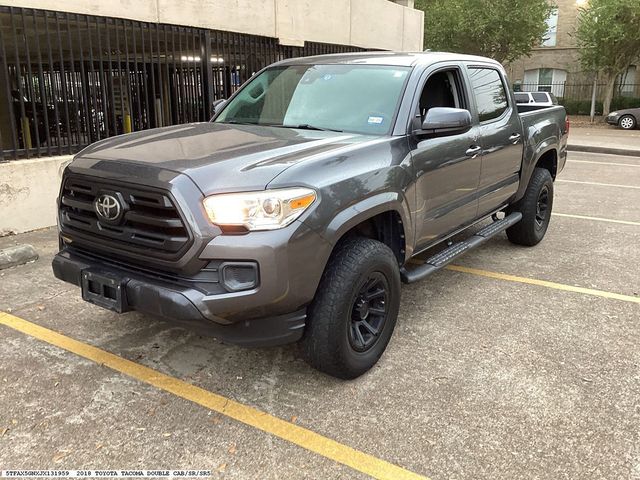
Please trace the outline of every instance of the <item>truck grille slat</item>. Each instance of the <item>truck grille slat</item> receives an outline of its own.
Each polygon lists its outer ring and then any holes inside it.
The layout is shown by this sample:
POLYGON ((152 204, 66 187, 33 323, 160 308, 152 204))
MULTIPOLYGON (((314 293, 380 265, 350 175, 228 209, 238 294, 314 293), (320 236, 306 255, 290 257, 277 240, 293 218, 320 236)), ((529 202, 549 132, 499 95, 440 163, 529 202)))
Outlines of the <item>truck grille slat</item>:
POLYGON ((116 183, 105 183, 97 179, 72 177, 65 180, 60 199, 60 223, 62 231, 76 234, 76 240, 97 250, 102 246, 160 258, 175 258, 191 244, 192 237, 173 200, 167 192, 141 187, 116 183), (120 221, 116 223, 104 221, 96 212, 94 204, 97 198, 104 193, 117 195, 124 200, 122 207, 125 211, 120 221))

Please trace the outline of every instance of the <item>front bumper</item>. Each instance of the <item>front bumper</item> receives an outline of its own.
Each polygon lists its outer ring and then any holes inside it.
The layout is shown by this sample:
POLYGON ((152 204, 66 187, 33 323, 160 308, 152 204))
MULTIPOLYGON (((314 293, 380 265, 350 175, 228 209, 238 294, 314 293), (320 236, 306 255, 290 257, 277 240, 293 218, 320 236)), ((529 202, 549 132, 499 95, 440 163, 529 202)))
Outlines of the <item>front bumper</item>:
POLYGON ((606 117, 606 122, 609 124, 614 125, 618 125, 618 124, 620 117, 619 115, 615 115, 615 116, 610 115, 606 117))
POLYGON ((305 326, 306 312, 305 307, 291 313, 256 319, 239 320, 231 323, 226 319, 211 313, 211 307, 215 299, 196 288, 192 288, 139 272, 116 266, 108 262, 100 261, 65 248, 54 257, 52 264, 54 274, 57 278, 77 286, 82 286, 83 272, 98 272, 120 280, 122 287, 122 311, 134 310, 170 320, 199 333, 216 337, 224 342, 247 346, 272 346, 295 342, 301 338, 305 326))

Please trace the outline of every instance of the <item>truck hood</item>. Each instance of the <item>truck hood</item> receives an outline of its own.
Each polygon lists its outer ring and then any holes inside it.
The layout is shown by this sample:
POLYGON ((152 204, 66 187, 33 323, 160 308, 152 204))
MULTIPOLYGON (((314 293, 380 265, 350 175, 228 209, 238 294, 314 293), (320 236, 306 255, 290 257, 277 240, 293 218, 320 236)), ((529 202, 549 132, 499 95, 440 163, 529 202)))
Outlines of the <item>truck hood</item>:
POLYGON ((128 164, 142 164, 149 168, 182 173, 190 177, 205 195, 222 192, 265 189, 269 182, 291 165, 312 157, 334 155, 341 149, 359 143, 379 140, 379 137, 345 133, 247 125, 232 125, 206 122, 161 128, 109 138, 91 145, 78 154, 79 161, 95 160, 94 165, 110 164, 108 169, 121 168, 125 174, 128 164), (121 163, 121 167, 116 167, 113 162, 121 163))

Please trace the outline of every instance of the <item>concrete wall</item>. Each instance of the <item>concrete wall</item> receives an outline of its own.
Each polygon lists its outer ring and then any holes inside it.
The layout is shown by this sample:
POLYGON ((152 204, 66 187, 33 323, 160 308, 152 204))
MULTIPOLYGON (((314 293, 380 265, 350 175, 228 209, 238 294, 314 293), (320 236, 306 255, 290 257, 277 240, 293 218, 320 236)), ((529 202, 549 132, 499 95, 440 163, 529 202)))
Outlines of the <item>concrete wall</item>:
POLYGON ((9 5, 105 16, 239 32, 279 38, 282 44, 301 46, 305 40, 312 41, 392 50, 421 51, 423 44, 423 12, 412 8, 410 0, 403 0, 398 3, 387 0, 154 0, 2 0, 3 5, 9 5))
POLYGON ((54 157, 13 161, 5 163, 0 163, 0 236, 15 233, 19 233, 54 225, 56 224, 56 200, 59 190, 62 172, 66 164, 71 160, 71 156, 54 157))

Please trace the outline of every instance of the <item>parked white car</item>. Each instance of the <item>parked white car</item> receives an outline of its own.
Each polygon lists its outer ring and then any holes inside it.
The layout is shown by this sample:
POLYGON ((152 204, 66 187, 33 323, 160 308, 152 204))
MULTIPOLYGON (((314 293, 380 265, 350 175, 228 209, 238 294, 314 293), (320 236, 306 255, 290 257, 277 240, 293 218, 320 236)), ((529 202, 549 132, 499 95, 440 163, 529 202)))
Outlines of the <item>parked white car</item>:
POLYGON ((539 106, 548 106, 557 105, 558 101, 556 97, 552 94, 548 92, 515 92, 516 103, 519 105, 526 104, 533 104, 539 106))

